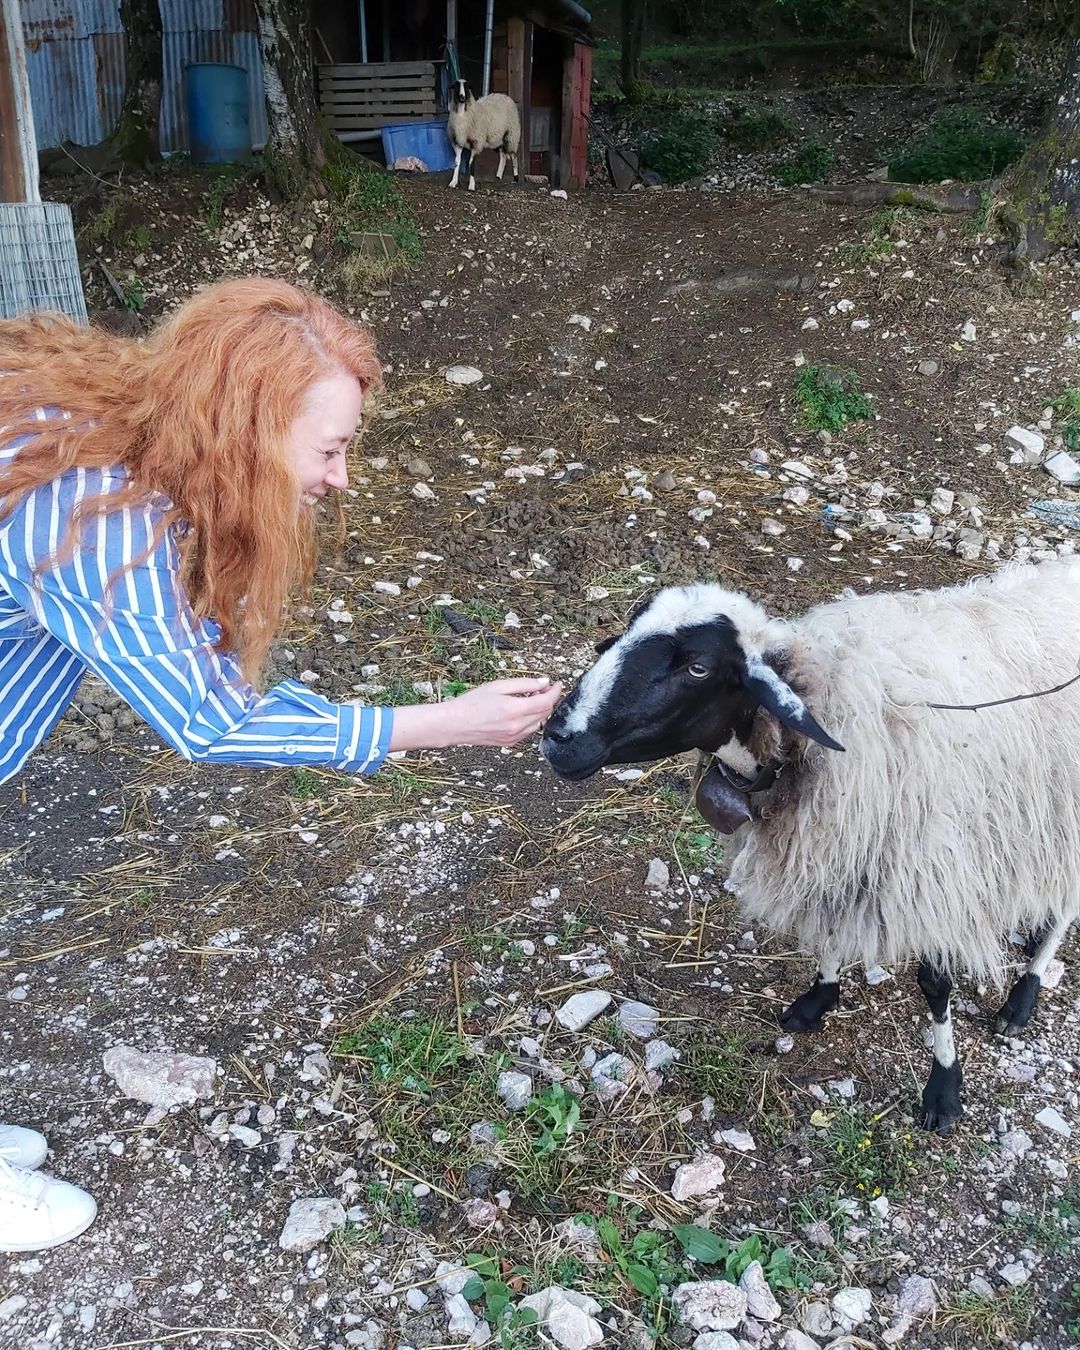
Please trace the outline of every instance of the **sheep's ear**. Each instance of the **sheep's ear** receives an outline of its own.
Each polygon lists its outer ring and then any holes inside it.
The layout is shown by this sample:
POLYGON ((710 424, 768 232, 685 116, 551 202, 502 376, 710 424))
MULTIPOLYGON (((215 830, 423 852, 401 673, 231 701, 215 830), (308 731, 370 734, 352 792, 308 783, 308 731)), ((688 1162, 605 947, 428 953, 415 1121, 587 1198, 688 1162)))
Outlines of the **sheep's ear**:
POLYGON ((826 748, 841 752, 845 749, 823 729, 798 695, 759 655, 749 654, 746 659, 746 666, 743 681, 745 686, 758 703, 787 727, 804 735, 826 748))
POLYGON ((595 655, 600 656, 616 643, 621 635, 617 634, 606 637, 595 645, 595 655))

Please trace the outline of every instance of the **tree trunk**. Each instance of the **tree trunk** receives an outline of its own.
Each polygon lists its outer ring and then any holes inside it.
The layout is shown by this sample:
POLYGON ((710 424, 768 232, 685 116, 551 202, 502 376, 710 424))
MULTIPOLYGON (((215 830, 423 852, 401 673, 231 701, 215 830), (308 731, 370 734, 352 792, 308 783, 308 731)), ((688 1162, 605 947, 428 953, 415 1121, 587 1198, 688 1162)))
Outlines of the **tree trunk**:
POLYGON ((991 216, 1014 240, 1016 260, 1020 262, 1042 259, 1056 247, 1080 245, 1080 32, 1074 35, 1051 119, 1021 159, 1005 173, 995 196, 991 216))
POLYGON ((309 0, 255 0, 270 133, 266 155, 269 178, 288 200, 302 196, 311 183, 318 180, 319 171, 327 159, 316 107, 313 73, 309 0))
POLYGON ((125 35, 126 85, 123 106, 117 128, 112 137, 113 148, 125 163, 141 166, 159 157, 159 114, 163 78, 161 13, 158 0, 121 0, 120 17, 125 35))
POLYGON ((641 89, 640 69, 645 20, 646 0, 622 0, 621 86, 624 94, 630 100, 640 95, 641 89))

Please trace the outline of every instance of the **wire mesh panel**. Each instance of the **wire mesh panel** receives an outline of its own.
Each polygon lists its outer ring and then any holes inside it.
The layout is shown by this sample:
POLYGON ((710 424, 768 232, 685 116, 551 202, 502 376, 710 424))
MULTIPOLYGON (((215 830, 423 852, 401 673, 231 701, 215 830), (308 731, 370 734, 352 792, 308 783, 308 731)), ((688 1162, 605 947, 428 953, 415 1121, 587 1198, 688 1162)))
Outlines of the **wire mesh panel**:
POLYGON ((81 282, 70 207, 62 203, 0 203, 0 317, 9 318, 34 310, 59 310, 78 322, 87 323, 87 315, 81 282))

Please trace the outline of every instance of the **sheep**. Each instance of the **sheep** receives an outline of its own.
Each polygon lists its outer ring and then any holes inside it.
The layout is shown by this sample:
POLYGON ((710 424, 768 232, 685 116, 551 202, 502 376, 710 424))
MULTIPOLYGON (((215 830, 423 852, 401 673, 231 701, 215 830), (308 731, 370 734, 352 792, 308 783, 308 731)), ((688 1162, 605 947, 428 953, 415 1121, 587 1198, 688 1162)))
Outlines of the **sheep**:
POLYGON ((508 95, 492 93, 476 101, 466 79, 455 80, 446 133, 455 151, 454 171, 449 187, 453 189, 458 186, 463 149, 469 149, 469 191, 475 191, 474 163, 476 154, 487 149, 499 149, 499 160, 496 178, 502 180, 507 156, 511 160, 514 179, 519 181, 518 152, 521 139, 521 120, 517 104, 508 95))
POLYGON ((1013 695, 1050 689, 1076 669, 1080 645, 1080 557, 1010 567, 962 586, 904 593, 845 594, 787 621, 772 617, 748 597, 708 583, 665 589, 631 616, 625 633, 597 647, 598 658, 547 722, 540 750, 558 776, 584 780, 605 765, 652 760, 697 749, 704 758, 695 800, 706 821, 734 838, 727 883, 748 918, 794 939, 820 959, 816 979, 781 1015, 782 1026, 793 1032, 816 1030, 839 1002, 842 966, 918 963, 918 982, 933 1016, 933 1065, 922 1095, 920 1125, 947 1134, 961 1112, 961 1076, 948 1008, 953 981, 962 974, 1004 985, 1004 935, 1016 928, 1028 934, 1027 965, 997 1014, 996 1029, 1011 1037, 1030 1022, 1043 975, 1080 908, 1080 684, 1072 680, 1048 696, 1014 701, 1013 695), (1001 699, 1009 704, 978 712, 952 707, 1001 699))

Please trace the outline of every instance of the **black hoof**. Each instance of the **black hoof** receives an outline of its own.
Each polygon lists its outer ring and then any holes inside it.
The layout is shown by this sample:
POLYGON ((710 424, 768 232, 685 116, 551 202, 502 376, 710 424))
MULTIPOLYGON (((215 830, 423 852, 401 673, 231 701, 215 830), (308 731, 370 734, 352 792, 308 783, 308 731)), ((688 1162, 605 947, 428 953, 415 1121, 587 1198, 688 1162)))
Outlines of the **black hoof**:
POLYGON ((960 1096, 962 1080, 958 1063, 946 1068, 935 1062, 922 1095, 921 1109, 917 1116, 917 1122, 922 1129, 947 1137, 952 1131, 963 1110, 960 1096))
POLYGON ((780 1023, 785 1030, 797 1033, 821 1030, 823 1016, 837 1007, 839 1003, 839 984, 816 982, 814 986, 794 1000, 780 1015, 780 1023))
POLYGON ((1005 1003, 995 1017, 995 1030, 1000 1034, 1008 1036, 1016 1035, 1026 1027, 1034 1014, 1041 986, 1039 975, 1028 973, 1021 977, 1011 989, 1005 1003))

